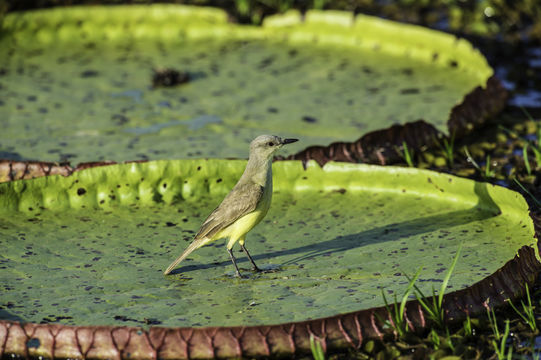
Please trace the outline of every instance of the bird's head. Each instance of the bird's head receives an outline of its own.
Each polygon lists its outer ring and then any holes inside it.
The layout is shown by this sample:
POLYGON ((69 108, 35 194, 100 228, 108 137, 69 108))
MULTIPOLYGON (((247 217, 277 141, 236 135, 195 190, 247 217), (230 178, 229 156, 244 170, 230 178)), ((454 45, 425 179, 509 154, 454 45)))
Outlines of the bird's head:
POLYGON ((267 159, 272 157, 273 154, 284 145, 298 141, 298 139, 283 139, 277 136, 269 135, 260 135, 251 142, 250 147, 250 157, 253 154, 267 159))

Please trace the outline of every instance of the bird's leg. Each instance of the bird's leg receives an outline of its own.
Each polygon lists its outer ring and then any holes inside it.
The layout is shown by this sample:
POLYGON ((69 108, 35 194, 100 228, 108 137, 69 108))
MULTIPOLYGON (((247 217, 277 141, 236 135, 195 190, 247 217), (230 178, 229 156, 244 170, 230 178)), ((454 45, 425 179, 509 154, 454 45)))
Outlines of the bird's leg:
POLYGON ((236 276, 240 278, 242 277, 240 273, 237 265, 236 260, 233 254, 231 249, 228 248, 227 250, 229 254, 234 266, 236 270, 236 276))
POLYGON ((243 251, 245 252, 253 266, 253 270, 258 272, 263 271, 259 268, 258 268, 254 261, 245 247, 244 244, 241 244, 240 246, 243 251))

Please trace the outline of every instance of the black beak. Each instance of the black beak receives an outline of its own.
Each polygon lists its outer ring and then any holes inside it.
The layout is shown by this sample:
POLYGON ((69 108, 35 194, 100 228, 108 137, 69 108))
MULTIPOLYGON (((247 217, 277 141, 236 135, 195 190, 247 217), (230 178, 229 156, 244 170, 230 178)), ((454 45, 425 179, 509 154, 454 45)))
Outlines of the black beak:
POLYGON ((298 139, 287 138, 289 139, 284 139, 282 140, 282 144, 288 144, 293 143, 298 141, 298 139))

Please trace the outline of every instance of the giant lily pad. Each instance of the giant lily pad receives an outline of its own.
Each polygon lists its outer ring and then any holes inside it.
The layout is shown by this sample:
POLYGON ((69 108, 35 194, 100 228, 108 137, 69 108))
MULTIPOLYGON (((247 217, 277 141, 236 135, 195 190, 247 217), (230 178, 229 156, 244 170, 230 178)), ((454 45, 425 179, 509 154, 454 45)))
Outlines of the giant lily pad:
MULTIPOLYGON (((465 40, 430 30, 362 15, 338 12, 309 12, 304 19, 296 12, 268 18, 263 27, 245 26, 228 23, 224 12, 216 9, 162 5, 121 7, 76 7, 8 14, 2 22, 0 48, 0 123, 2 130, 0 157, 13 160, 72 161, 76 162, 170 158, 245 157, 244 143, 262 133, 276 133, 304 139, 290 148, 293 153, 309 145, 327 145, 337 141, 350 142, 378 130, 423 120, 430 124, 424 135, 411 138, 427 141, 439 132, 448 134, 450 117, 460 118, 453 130, 466 128, 501 107, 501 101, 485 103, 485 95, 461 117, 455 109, 469 92, 497 87, 494 82, 486 84, 493 74, 484 57, 465 40), (189 73, 190 82, 171 88, 151 88, 152 70, 162 67, 171 67, 189 73)), ((386 146, 388 140, 377 137, 373 146, 386 146)))
MULTIPOLYGON (((203 219, 221 200, 242 172, 245 160, 176 160, 104 166, 78 171, 67 177, 57 175, 0 184, 0 224, 2 301, 0 339, 7 339, 5 353, 51 356, 51 351, 61 357, 91 356, 108 357, 130 353, 132 357, 147 357, 150 350, 165 358, 279 354, 308 349, 308 334, 323 336, 329 347, 356 346, 381 331, 373 312, 381 312, 382 292, 401 295, 408 284, 407 276, 424 267, 417 285, 427 293, 439 286, 460 243, 463 247, 446 296, 448 316, 481 310, 483 300, 495 305, 521 291, 523 281, 531 281, 540 268, 533 225, 526 202, 518 193, 496 186, 423 170, 338 163, 329 163, 322 168, 310 161, 306 170, 299 161, 284 161, 274 163, 275 190, 272 208, 264 221, 249 234, 247 245, 256 261, 269 272, 253 274, 247 279, 236 279, 222 241, 198 250, 171 276, 162 276, 163 269, 187 245, 203 219), (63 328, 29 325, 23 330, 15 322, 74 324, 87 327, 63 328), (165 325, 172 330, 154 328, 147 331, 101 326, 142 325, 165 325)), ((423 325, 419 310, 410 315, 415 323, 423 325)), ((247 260, 239 253, 240 266, 249 274, 247 260)))

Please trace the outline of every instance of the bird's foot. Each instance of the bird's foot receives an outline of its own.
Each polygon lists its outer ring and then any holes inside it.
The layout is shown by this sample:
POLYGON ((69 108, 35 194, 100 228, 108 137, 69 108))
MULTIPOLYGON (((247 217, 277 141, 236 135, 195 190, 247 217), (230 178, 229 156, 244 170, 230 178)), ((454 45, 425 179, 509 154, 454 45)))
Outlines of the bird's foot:
POLYGON ((265 270, 263 270, 258 267, 254 265, 252 268, 252 271, 257 272, 262 272, 265 270))
POLYGON ((235 276, 240 279, 247 279, 248 277, 249 276, 243 275, 238 271, 236 271, 235 276))

